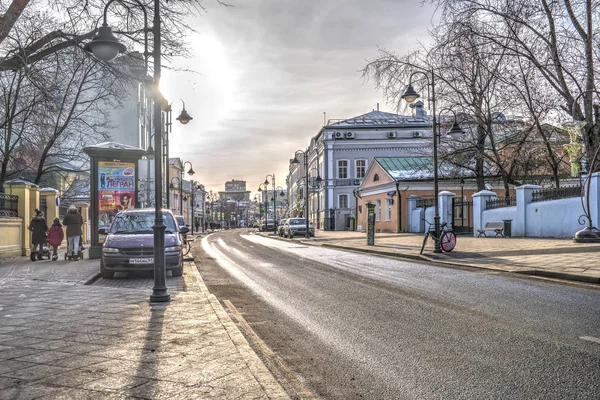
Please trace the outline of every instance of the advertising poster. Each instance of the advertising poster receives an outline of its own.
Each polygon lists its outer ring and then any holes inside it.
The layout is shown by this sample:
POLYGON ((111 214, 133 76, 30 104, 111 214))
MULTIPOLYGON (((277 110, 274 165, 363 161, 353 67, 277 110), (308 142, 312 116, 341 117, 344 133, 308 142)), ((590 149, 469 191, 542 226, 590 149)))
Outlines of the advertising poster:
MULTIPOLYGON (((136 181, 135 170, 135 163, 119 162, 98 162, 98 218, 98 228, 108 228, 117 213, 122 210, 135 208, 135 185, 136 181)), ((104 239, 100 236, 100 243, 104 239)))

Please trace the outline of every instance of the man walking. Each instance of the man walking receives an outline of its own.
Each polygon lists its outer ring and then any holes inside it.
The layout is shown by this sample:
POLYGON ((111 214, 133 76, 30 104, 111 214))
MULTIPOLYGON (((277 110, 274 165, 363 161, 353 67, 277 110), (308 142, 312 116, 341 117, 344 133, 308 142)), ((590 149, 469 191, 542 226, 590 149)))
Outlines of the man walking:
POLYGON ((63 220, 63 225, 66 226, 66 234, 68 243, 67 254, 69 258, 76 260, 78 259, 78 256, 80 244, 80 240, 82 233, 82 229, 83 219, 81 215, 78 211, 75 205, 70 205, 66 214, 63 220))

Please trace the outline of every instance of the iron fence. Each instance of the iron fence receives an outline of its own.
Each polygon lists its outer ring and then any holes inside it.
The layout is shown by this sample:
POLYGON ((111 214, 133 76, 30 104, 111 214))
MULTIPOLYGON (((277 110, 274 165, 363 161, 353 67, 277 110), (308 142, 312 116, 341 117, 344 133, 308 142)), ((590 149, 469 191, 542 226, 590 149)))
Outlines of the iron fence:
POLYGON ((546 189, 539 190, 532 193, 532 202, 537 202, 560 199, 578 197, 582 196, 582 187, 579 185, 575 185, 573 186, 566 186, 558 188, 546 189))
POLYGON ((497 198, 486 201, 486 210, 493 209, 507 207, 516 206, 516 196, 507 196, 509 197, 497 198))
POLYGON ((0 192, 0 216, 5 217, 18 217, 18 196, 12 195, 8 195, 0 192))
POLYGON ((434 198, 432 197, 425 197, 421 199, 418 199, 416 202, 416 207, 418 208, 422 208, 433 207, 434 205, 434 198))

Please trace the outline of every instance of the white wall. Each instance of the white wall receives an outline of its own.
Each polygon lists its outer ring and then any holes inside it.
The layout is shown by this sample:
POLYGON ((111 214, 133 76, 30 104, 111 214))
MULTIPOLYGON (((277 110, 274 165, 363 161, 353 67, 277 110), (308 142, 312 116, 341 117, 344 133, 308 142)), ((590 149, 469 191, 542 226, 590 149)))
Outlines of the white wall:
POLYGON ((531 237, 574 237, 575 233, 585 227, 578 223, 578 217, 583 214, 581 203, 581 197, 532 203, 527 205, 526 212, 526 236, 531 237))

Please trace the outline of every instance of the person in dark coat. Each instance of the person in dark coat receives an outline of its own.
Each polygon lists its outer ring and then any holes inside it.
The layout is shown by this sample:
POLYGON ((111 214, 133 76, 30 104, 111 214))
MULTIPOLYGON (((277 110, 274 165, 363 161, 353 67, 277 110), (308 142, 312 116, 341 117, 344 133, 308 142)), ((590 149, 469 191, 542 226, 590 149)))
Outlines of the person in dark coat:
POLYGON ((83 218, 77 209, 75 205, 70 205, 66 214, 63 220, 63 225, 66 226, 66 234, 68 243, 67 254, 71 259, 77 260, 78 256, 80 243, 80 239, 82 234, 82 230, 83 218))
POLYGON ((28 228, 32 233, 32 241, 31 260, 34 261, 36 260, 36 254, 38 260, 42 260, 43 247, 46 242, 46 232, 48 231, 48 227, 42 211, 35 209, 36 215, 32 219, 28 228))
POLYGON ((52 258, 55 262, 58 258, 57 251, 59 246, 61 245, 64 238, 64 233, 59 218, 55 218, 53 224, 50 228, 48 235, 48 242, 52 247, 53 251, 52 258))

